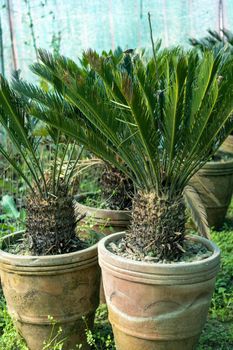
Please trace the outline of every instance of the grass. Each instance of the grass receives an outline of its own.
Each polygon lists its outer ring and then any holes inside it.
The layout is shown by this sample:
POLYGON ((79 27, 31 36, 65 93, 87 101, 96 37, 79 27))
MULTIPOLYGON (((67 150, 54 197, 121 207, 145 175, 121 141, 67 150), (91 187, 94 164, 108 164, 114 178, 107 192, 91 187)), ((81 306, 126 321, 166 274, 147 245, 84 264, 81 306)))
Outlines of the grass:
POLYGON ((233 227, 226 225, 224 231, 212 233, 212 238, 221 249, 221 268, 217 277, 215 292, 213 296, 210 310, 208 320, 204 329, 199 343, 198 350, 229 350, 233 349, 233 253, 233 227))
MULTIPOLYGON (((201 336, 197 350, 229 350, 233 349, 233 253, 233 220, 228 218, 222 232, 212 232, 212 239, 220 248, 222 252, 221 264, 221 268, 217 278, 215 292, 213 296, 210 310, 208 320, 201 336)), ((87 338, 93 349, 100 350, 113 350, 115 349, 112 331, 111 327, 107 319, 107 308, 103 305, 97 310, 94 331, 87 330, 87 338)), ((16 331, 7 311, 4 298, 0 290, 0 349, 9 350, 27 350, 27 347, 16 331)), ((59 347, 49 347, 50 350, 62 350, 62 345, 59 347)), ((233 204, 228 212, 231 216, 233 213, 233 204)))
POLYGON ((24 342, 17 332, 7 311, 5 300, 3 296, 1 289, 0 292, 0 349, 3 350, 28 350, 28 349, 24 342))

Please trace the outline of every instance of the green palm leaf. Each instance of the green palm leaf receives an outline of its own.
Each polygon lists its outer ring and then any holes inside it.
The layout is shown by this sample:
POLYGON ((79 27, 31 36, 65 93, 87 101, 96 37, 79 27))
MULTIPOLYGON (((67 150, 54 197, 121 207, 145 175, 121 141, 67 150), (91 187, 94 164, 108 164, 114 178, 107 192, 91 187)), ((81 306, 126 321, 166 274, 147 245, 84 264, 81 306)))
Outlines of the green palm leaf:
MULTIPOLYGON (((42 126, 47 130, 45 137, 38 135, 38 127, 37 123, 32 115, 37 116, 42 113, 48 113, 61 116, 64 113, 73 113, 74 109, 58 92, 45 92, 37 87, 18 80, 13 81, 15 89, 10 87, 6 80, 1 77, 0 86, 0 122, 6 132, 14 152, 11 154, 4 144, 0 143, 0 153, 26 183, 32 192, 39 192, 42 197, 47 197, 48 193, 46 176, 49 172, 53 179, 53 190, 55 196, 60 180, 61 170, 66 159, 68 150, 73 147, 70 139, 61 135, 61 132, 49 125, 42 126), (41 156, 41 148, 45 139, 50 143, 53 154, 53 164, 50 162, 45 163, 41 156), (50 104, 50 109, 47 108, 50 104), (64 148, 64 141, 66 144, 64 148)), ((67 177, 61 181, 69 181, 73 171, 67 162, 67 177)), ((46 121, 45 117, 40 120, 46 121)))
MULTIPOLYGON (((167 259, 180 257, 184 236, 184 205, 182 199, 183 192, 190 178, 207 162, 230 132, 232 128, 233 94, 233 60, 229 52, 221 50, 214 53, 208 51, 201 53, 195 49, 185 52, 180 48, 156 50, 152 59, 139 54, 112 53, 100 55, 90 50, 84 55, 78 64, 62 56, 53 56, 40 50, 40 62, 32 67, 33 71, 50 85, 51 91, 45 95, 41 89, 22 82, 17 82, 14 86, 32 101, 29 113, 54 128, 58 129, 102 159, 113 165, 132 179, 137 190, 137 194, 134 200, 132 229, 127 236, 127 241, 137 249, 142 249, 147 255, 149 246, 160 256, 167 259)), ((208 228, 202 205, 193 192, 187 200, 201 232, 207 236, 208 228)))
MULTIPOLYGON (((58 92, 57 86, 54 82, 56 78, 63 90, 59 90, 67 102, 82 112, 84 124, 88 122, 95 134, 98 130, 99 135, 106 143, 109 150, 120 158, 135 179, 138 188, 154 189, 158 192, 169 191, 170 195, 181 192, 194 172, 198 170, 210 157, 230 130, 229 120, 232 109, 232 99, 233 95, 232 82, 232 69, 233 63, 229 56, 214 55, 208 52, 201 55, 195 50, 185 53, 180 48, 158 52, 156 60, 157 70, 153 60, 145 60, 139 56, 135 57, 121 54, 116 61, 113 55, 101 56, 90 50, 84 55, 85 69, 79 67, 72 61, 61 56, 56 58, 42 51, 40 53, 42 71, 49 70, 50 76, 48 80, 58 92), (219 68, 224 78, 219 83, 218 76, 219 68)), ((78 140, 80 133, 76 130, 76 137, 69 120, 78 121, 76 114, 73 110, 62 124, 63 131, 70 129, 70 135, 78 140), (69 125, 66 129, 65 124, 69 125)), ((87 133, 82 133, 82 141, 84 145, 84 138, 88 139, 85 145, 95 153, 95 148, 98 149, 98 156, 105 157, 103 144, 98 148, 99 138, 94 146, 87 133)), ((46 122, 61 128, 61 120, 57 122, 48 116, 46 122)))

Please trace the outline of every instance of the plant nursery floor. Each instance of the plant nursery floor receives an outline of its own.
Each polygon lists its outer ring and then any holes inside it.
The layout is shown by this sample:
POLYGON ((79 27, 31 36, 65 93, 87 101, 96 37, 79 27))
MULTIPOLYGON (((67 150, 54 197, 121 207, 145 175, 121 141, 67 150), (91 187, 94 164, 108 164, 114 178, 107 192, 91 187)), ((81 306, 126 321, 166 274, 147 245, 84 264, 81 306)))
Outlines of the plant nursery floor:
MULTIPOLYGON (((221 269, 218 275, 215 292, 212 301, 212 303, 207 323, 201 337, 197 350, 233 350, 233 253, 233 218, 229 217, 226 221, 223 232, 212 232, 212 238, 222 250, 221 269)), ((94 349, 101 350, 113 350, 115 349, 112 331, 107 316, 107 309, 105 305, 101 305, 96 313, 95 328, 93 332, 87 331, 87 338, 94 349)), ((23 341, 17 333, 11 321, 6 309, 4 297, 0 291, 0 350, 28 350, 23 341)), ((62 350, 63 346, 57 343, 56 340, 45 347, 44 350, 62 350)), ((233 205, 229 211, 229 215, 233 214, 233 205)))

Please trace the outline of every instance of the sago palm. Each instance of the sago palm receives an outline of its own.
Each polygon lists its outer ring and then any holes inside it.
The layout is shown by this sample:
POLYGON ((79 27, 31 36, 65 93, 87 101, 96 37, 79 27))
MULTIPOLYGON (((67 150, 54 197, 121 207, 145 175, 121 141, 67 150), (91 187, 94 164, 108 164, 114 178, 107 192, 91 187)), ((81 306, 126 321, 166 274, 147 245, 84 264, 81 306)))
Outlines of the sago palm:
MULTIPOLYGON (((220 35, 217 31, 209 30, 208 31, 208 35, 205 37, 198 39, 193 38, 189 39, 190 44, 194 46, 200 50, 201 51, 211 50, 214 54, 214 55, 218 55, 221 52, 227 52, 232 55, 233 53, 233 34, 230 30, 224 29, 221 30, 222 35, 220 35)), ((221 65, 219 68, 219 75, 221 78, 221 65)))
MULTIPOLYGON (((162 259, 178 259, 182 254, 185 235, 185 208, 183 200, 183 191, 191 177, 198 171, 217 149, 232 129, 231 115, 233 107, 233 59, 225 54, 224 57, 207 52, 201 55, 195 49, 187 53, 178 48, 159 51, 154 47, 153 57, 147 60, 139 54, 131 55, 123 52, 117 59, 114 55, 102 56, 91 50, 85 53, 86 71, 69 59, 62 57, 53 57, 44 51, 40 51, 40 62, 32 67, 33 71, 53 85, 57 96, 61 96, 82 113, 83 119, 79 118, 77 114, 51 114, 48 109, 40 104, 41 112, 36 116, 75 139, 95 154, 123 172, 132 179, 137 189, 133 202, 132 226, 126 235, 126 242, 135 253, 155 254, 162 259), (218 71, 221 65, 221 79, 219 79, 218 71)), ((25 89, 34 88, 27 85, 23 85, 17 88, 25 89)))
MULTIPOLYGON (((73 205, 73 199, 68 190, 79 156, 74 162, 74 151, 77 155, 76 144, 67 137, 62 136, 60 131, 47 127, 47 137, 37 136, 37 132, 35 119, 30 116, 28 112, 32 104, 25 96, 20 95, 14 91, 2 77, 0 79, 0 123, 5 129, 11 145, 11 151, 0 142, 0 153, 13 168, 16 173, 27 183, 28 195, 26 201, 26 228, 25 239, 27 243, 26 247, 32 254, 41 255, 64 253, 81 248, 81 244, 75 233, 76 222, 73 205), (50 151, 46 150, 48 144, 50 151)), ((61 110, 56 112, 61 114, 61 110)))
MULTIPOLYGON (((134 191, 134 186, 131 179, 124 173, 115 167, 110 165, 109 163, 104 162, 101 167, 98 181, 101 189, 101 198, 109 209, 118 210, 130 209, 132 205, 132 199, 134 191)), ((75 106, 71 106, 68 101, 62 101, 62 96, 56 96, 56 92, 52 94, 51 89, 49 94, 38 87, 17 79, 14 83, 14 87, 21 93, 23 93, 25 97, 29 98, 36 103, 36 102, 45 107, 46 111, 55 109, 64 110, 63 105, 64 104, 72 110, 83 123, 84 117, 80 111, 75 106), (60 101, 60 107, 58 104, 60 101)), ((106 58, 110 55, 114 56, 114 61, 117 62, 121 57, 123 52, 121 48, 118 47, 114 52, 102 52, 102 56, 106 58)), ((88 63, 84 55, 79 61, 81 67, 84 73, 88 70, 88 63)), ((91 125, 86 120, 88 128, 91 125)), ((41 113, 45 113, 43 109, 41 113)), ((48 88, 45 82, 44 85, 48 88)))
POLYGON ((99 183, 101 191, 101 196, 103 200, 106 204, 109 209, 114 210, 130 210, 132 205, 132 199, 134 191, 133 181, 121 171, 105 162, 101 170, 99 179, 99 183))
POLYGON ((216 31, 208 29, 208 35, 200 39, 192 38, 189 39, 190 44, 202 50, 207 50, 205 49, 213 50, 216 52, 224 48, 229 51, 233 52, 233 34, 230 30, 224 29, 222 29, 221 33, 223 34, 221 35, 216 31))

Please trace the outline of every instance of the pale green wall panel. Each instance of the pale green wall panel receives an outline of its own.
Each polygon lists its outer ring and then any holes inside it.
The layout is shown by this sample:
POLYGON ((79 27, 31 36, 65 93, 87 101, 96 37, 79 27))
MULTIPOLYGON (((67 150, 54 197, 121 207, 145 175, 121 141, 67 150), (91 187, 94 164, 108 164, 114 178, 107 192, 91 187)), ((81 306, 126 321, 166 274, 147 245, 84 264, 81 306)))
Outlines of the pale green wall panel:
MULTIPOLYGON (((60 52, 75 59, 81 54, 82 50, 91 47, 99 51, 119 47, 128 48, 143 47, 150 48, 150 37, 147 16, 147 11, 151 12, 155 39, 162 38, 164 46, 170 45, 183 44, 187 46, 187 38, 191 36, 200 37, 206 34, 207 28, 218 29, 219 0, 47 0, 1 0, 1 10, 0 14, 2 22, 4 51, 4 61, 6 74, 9 78, 11 72, 14 67, 13 63, 8 18, 7 3, 10 2, 15 42, 15 49, 18 69, 20 68, 24 77, 30 78, 28 67, 36 58, 31 35, 30 23, 28 13, 28 1, 31 9, 37 46, 52 50, 52 37, 61 33, 61 39, 60 52)), ((224 6, 224 17, 229 29, 233 29, 233 0, 223 0, 224 6)))

